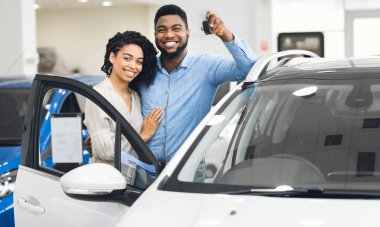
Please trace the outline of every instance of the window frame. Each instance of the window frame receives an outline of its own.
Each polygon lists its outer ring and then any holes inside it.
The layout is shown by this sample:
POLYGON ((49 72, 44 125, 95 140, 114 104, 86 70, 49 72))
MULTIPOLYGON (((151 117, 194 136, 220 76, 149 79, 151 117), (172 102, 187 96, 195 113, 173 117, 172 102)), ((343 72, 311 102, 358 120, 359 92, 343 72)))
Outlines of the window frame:
MULTIPOLYGON (((59 177, 63 175, 63 173, 59 171, 55 171, 46 168, 42 168, 39 164, 39 146, 40 124, 36 124, 41 118, 42 110, 41 106, 46 93, 51 89, 58 88, 66 89, 79 94, 95 103, 97 105, 116 122, 115 143, 117 145, 120 139, 122 133, 126 138, 139 156, 141 161, 152 163, 156 168, 156 176, 158 176, 160 168, 159 163, 157 159, 144 142, 139 135, 120 113, 101 95, 90 86, 74 79, 62 77, 37 74, 33 82, 30 98, 28 102, 28 108, 25 121, 22 148, 22 153, 21 164, 28 167, 59 177)), ((120 171, 121 160, 120 159, 120 146, 116 146, 115 147, 115 167, 120 171)))

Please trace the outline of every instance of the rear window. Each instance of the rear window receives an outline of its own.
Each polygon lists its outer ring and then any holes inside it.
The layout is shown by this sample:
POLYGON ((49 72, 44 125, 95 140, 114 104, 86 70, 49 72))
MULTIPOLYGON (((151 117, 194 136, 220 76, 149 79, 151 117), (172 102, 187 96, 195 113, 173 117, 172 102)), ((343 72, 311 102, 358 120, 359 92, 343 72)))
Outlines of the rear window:
POLYGON ((1 144, 16 143, 20 143, 23 131, 22 127, 27 107, 28 97, 30 93, 30 89, 1 89, 0 92, 0 140, 1 144))

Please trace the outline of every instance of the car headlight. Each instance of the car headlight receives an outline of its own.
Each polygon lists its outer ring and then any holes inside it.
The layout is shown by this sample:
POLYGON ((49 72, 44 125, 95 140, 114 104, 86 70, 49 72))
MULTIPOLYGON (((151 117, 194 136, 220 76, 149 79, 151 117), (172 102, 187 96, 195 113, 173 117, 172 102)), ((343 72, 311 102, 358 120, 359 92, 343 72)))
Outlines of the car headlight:
POLYGON ((4 174, 0 175, 0 199, 2 199, 11 194, 14 190, 15 182, 17 174, 17 169, 15 169, 4 174))

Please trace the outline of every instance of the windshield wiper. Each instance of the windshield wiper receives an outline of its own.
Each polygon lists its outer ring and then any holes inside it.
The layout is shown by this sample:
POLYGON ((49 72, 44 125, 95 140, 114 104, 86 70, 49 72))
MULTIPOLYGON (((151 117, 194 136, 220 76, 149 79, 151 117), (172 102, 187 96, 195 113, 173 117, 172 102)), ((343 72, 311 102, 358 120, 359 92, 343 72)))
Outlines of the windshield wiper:
POLYGON ((323 190, 322 189, 312 188, 313 189, 294 190, 288 190, 268 189, 251 189, 236 191, 226 192, 226 194, 237 195, 251 194, 255 195, 272 196, 291 196, 310 195, 318 195, 323 194, 323 190))
POLYGON ((372 191, 350 190, 338 190, 318 188, 304 188, 294 189, 290 186, 286 186, 290 188, 284 188, 279 187, 271 189, 261 189, 255 188, 244 190, 225 192, 225 194, 236 195, 249 195, 247 194, 264 196, 283 197, 288 197, 311 198, 380 198, 380 191, 372 191))

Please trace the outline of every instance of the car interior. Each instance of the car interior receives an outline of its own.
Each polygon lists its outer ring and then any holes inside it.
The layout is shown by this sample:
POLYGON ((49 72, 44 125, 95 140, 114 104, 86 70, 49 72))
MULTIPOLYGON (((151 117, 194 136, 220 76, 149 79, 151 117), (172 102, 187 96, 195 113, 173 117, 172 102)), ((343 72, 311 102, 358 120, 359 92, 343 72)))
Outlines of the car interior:
POLYGON ((7 119, 0 122, 0 138, 14 140, 16 139, 20 144, 23 127, 22 127, 25 115, 27 102, 27 94, 21 90, 9 91, 4 90, 0 92, 0 119, 7 119))
MULTIPOLYGON (((300 98, 290 101, 285 99, 273 105, 267 100, 256 101, 254 109, 247 105, 245 110, 246 114, 242 114, 234 132, 234 136, 231 140, 225 160, 223 170, 218 173, 215 182, 224 184, 265 186, 286 184, 295 185, 348 184, 353 185, 359 182, 365 182, 372 185, 378 182, 380 174, 380 160, 376 157, 380 147, 380 118, 374 117, 379 110, 372 100, 361 105, 349 106, 346 99, 338 98, 335 93, 327 90, 321 92, 312 98, 300 98), (259 110, 264 112, 258 114, 253 111, 261 105, 266 107, 259 110), (341 102, 345 102, 345 115, 339 106, 341 102), (332 95, 336 95, 335 104, 329 103, 332 95)), ((354 96, 347 95, 347 100, 364 96, 358 94, 354 96)), ((370 96, 376 96, 376 92, 370 96)))

